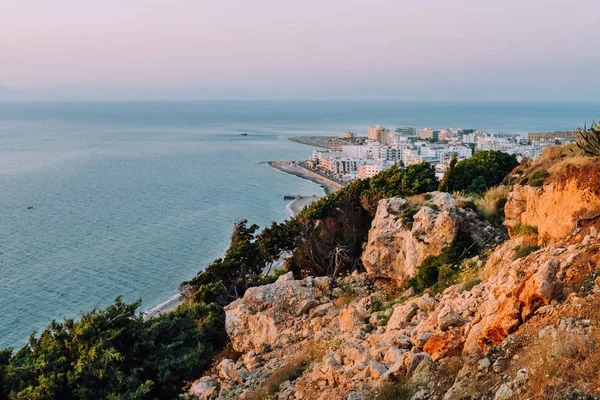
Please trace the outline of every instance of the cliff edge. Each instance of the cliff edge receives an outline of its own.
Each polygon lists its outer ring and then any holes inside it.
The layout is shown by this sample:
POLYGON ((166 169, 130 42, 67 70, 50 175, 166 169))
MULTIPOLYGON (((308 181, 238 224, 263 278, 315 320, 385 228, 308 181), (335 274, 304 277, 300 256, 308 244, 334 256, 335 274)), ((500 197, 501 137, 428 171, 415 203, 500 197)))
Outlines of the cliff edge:
POLYGON ((600 164, 594 159, 567 158, 555 160, 548 169, 543 160, 521 166, 512 174, 513 184, 504 209, 510 238, 505 237, 501 227, 490 224, 460 200, 446 193, 432 192, 420 200, 395 198, 380 201, 363 255, 366 271, 337 279, 332 291, 330 278, 314 277, 297 280, 289 272, 274 283, 254 288, 225 308, 226 327, 233 349, 204 377, 195 382, 189 395, 201 399, 464 399, 505 399, 548 398, 549 394, 568 394, 572 398, 593 398, 599 385, 600 315, 600 237, 598 233, 600 164), (479 251, 451 264, 452 278, 445 287, 421 290, 413 284, 428 261, 435 260, 465 234, 479 251))

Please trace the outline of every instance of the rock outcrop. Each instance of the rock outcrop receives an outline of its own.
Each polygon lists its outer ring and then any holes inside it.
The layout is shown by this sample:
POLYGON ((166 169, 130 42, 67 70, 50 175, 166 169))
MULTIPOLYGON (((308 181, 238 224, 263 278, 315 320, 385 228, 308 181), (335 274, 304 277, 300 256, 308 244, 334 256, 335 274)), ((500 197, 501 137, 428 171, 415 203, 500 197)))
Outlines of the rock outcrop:
POLYGON ((429 256, 440 254, 443 248, 451 244, 460 232, 469 236, 474 242, 481 246, 493 240, 495 235, 501 239, 501 234, 486 222, 481 220, 473 210, 459 207, 455 199, 449 193, 433 192, 423 196, 428 199, 417 209, 403 198, 384 199, 379 202, 377 210, 362 258, 363 263, 368 272, 379 278, 393 279, 401 284, 414 275, 418 266, 429 256))
MULTIPOLYGON (((600 305, 600 272, 595 271, 600 262, 600 239, 596 225, 568 229, 561 225, 563 216, 580 214, 581 208, 567 208, 566 214, 556 213, 556 228, 541 224, 528 213, 536 207, 551 207, 541 193, 526 195, 523 211, 515 212, 516 199, 529 190, 518 186, 507 206, 508 224, 516 218, 525 223, 534 223, 553 240, 544 248, 531 247, 528 253, 516 251, 525 243, 523 237, 515 237, 494 246, 493 250, 465 262, 462 267, 477 265, 477 274, 461 281, 439 293, 415 294, 413 289, 396 292, 378 281, 381 277, 404 283, 424 257, 437 254, 461 232, 469 233, 474 241, 492 243, 495 229, 479 219, 473 211, 459 207, 449 194, 435 193, 417 210, 410 230, 404 212, 409 205, 403 198, 381 200, 363 259, 369 272, 340 278, 331 292, 329 278, 294 279, 290 272, 272 284, 249 289, 243 297, 226 307, 226 329, 233 347, 242 356, 220 360, 210 374, 193 383, 190 395, 202 399, 370 399, 386 387, 398 388, 398 382, 404 382, 407 389, 402 398, 451 400, 464 398, 491 399, 537 398, 536 384, 546 379, 546 364, 559 350, 552 348, 547 359, 537 360, 548 345, 559 346, 564 335, 576 335, 573 347, 566 350, 575 356, 575 362, 584 362, 582 338, 590 338, 592 345, 600 336, 600 328, 587 316, 596 315, 600 305)), ((594 373, 597 360, 585 367, 594 373)), ((570 198, 558 196, 561 201, 570 202, 570 198)), ((567 181, 562 189, 572 190, 567 181)), ((596 357, 597 347, 590 353, 596 357)))
MULTIPOLYGON (((277 282, 267 285, 249 288, 243 298, 234 301, 225 308, 226 314, 226 330, 234 349, 241 352, 254 351, 258 353, 262 352, 266 347, 295 340, 302 333, 290 328, 290 323, 293 319, 306 317, 311 310, 319 306, 329 287, 330 278, 307 278, 301 281, 295 281, 291 272, 290 272, 278 278, 277 282)), ((321 307, 318 312, 322 312, 324 307, 321 307)))
POLYGON ((597 166, 593 171, 588 167, 571 167, 558 174, 541 187, 533 187, 526 185, 515 185, 509 195, 505 210, 506 219, 505 226, 512 227, 519 223, 537 228, 541 242, 556 241, 565 237, 576 228, 576 222, 581 219, 600 216, 600 200, 598 182, 589 177, 598 175, 597 166), (585 175, 589 175, 587 180, 585 175))

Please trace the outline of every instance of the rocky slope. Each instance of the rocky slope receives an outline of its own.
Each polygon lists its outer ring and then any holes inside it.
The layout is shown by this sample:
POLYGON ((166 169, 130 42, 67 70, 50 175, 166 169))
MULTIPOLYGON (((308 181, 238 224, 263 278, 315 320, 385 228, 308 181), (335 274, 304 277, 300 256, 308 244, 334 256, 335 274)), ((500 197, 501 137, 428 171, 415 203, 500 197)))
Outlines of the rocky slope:
POLYGON ((473 211, 460 208, 449 194, 434 192, 414 215, 414 221, 410 227, 402 213, 408 203, 402 199, 388 199, 380 202, 363 259, 368 272, 342 278, 333 291, 329 291, 330 278, 294 279, 290 272, 274 283, 248 290, 244 297, 226 307, 226 327, 233 350, 206 376, 194 383, 189 395, 202 399, 373 399, 508 399, 543 398, 566 393, 595 393, 600 383, 597 373, 600 363, 600 331, 598 326, 600 305, 600 280, 596 270, 600 256, 600 238, 593 218, 575 224, 582 214, 592 212, 597 200, 586 201, 585 193, 592 193, 594 188, 551 183, 539 188, 516 186, 506 206, 507 224, 511 226, 518 220, 538 227, 547 247, 540 248, 530 245, 531 238, 514 234, 511 239, 496 244, 495 229, 479 219, 473 211), (415 294, 412 289, 401 291, 382 284, 378 277, 404 283, 427 256, 439 254, 461 231, 494 248, 463 263, 459 282, 440 293, 415 294), (571 202, 573 189, 578 197, 571 202))

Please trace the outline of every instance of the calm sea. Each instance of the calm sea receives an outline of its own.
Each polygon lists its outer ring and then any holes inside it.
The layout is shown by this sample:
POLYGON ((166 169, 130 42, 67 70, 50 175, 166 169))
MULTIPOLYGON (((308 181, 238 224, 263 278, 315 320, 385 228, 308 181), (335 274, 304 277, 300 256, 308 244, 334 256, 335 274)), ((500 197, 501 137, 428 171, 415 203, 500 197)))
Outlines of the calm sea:
POLYGON ((264 160, 308 158, 311 148, 287 141, 287 137, 302 135, 337 135, 349 130, 365 134, 367 128, 375 123, 393 128, 400 125, 444 127, 457 126, 505 132, 520 132, 573 129, 600 114, 600 103, 371 102, 198 102, 56 103, 0 103, 0 346, 21 346, 31 331, 43 329, 52 318, 77 317, 94 307, 104 307, 121 294, 127 302, 142 297, 144 309, 153 306, 176 294, 179 282, 190 277, 224 252, 234 221, 245 218, 262 226, 286 218, 284 193, 321 194, 319 186, 269 168, 264 160))

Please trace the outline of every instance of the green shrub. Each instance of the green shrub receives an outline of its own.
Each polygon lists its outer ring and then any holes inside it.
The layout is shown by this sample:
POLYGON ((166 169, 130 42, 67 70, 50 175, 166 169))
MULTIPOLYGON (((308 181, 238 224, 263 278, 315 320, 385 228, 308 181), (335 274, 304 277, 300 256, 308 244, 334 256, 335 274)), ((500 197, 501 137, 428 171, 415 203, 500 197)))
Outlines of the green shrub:
POLYGON ((532 174, 528 181, 529 186, 534 187, 542 187, 546 179, 550 174, 546 171, 544 170, 540 170, 532 174))
POLYGON ((137 311, 140 301, 128 305, 117 298, 114 304, 103 310, 94 310, 83 315, 80 321, 68 319, 61 323, 54 321, 38 336, 31 335, 28 344, 13 355, 6 351, 2 352, 1 363, 5 378, 0 383, 0 397, 17 399, 111 399, 176 398, 183 390, 186 382, 198 377, 210 366, 211 358, 224 344, 224 317, 222 309, 214 305, 197 304, 180 306, 176 311, 145 320, 137 311))
POLYGON ((501 184, 505 178, 518 164, 515 156, 498 151, 482 151, 476 153, 470 158, 455 163, 455 165, 448 168, 438 190, 449 192, 460 191, 464 191, 468 193, 482 193, 489 188, 501 184))
POLYGON ((538 232, 537 228, 531 225, 525 224, 524 224, 520 221, 518 221, 514 226, 510 228, 510 231, 513 236, 524 236, 528 235, 537 234, 538 232))
POLYGON ((576 138, 577 146, 586 154, 592 156, 600 156, 600 126, 593 121, 588 131, 586 125, 582 128, 577 128, 576 133, 576 138))
POLYGON ((514 260, 525 257, 530 254, 540 249, 540 247, 536 245, 527 245, 523 246, 516 246, 514 250, 515 250, 515 255, 513 259, 514 260))
POLYGON ((475 255, 480 249, 475 245, 469 235, 461 232, 449 246, 445 247, 439 255, 427 257, 417 268, 417 273, 409 280, 408 285, 413 287, 416 291, 421 292, 429 288, 436 293, 442 292, 446 288, 456 283, 460 270, 458 263, 466 257, 475 255))

